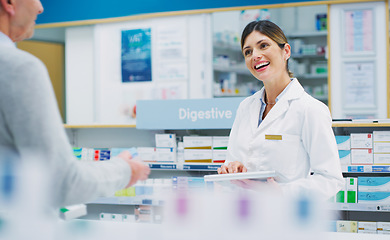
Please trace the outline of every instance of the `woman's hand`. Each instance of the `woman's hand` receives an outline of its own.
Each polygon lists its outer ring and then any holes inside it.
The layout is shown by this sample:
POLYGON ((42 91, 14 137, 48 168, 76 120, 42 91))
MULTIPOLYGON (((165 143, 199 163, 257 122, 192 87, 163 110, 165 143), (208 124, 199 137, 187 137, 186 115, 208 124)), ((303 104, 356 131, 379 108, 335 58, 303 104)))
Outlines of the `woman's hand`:
POLYGON ((226 166, 227 165, 222 165, 221 167, 217 169, 218 174, 236 173, 243 172, 247 172, 247 168, 242 163, 238 161, 233 161, 235 162, 231 162, 226 166))

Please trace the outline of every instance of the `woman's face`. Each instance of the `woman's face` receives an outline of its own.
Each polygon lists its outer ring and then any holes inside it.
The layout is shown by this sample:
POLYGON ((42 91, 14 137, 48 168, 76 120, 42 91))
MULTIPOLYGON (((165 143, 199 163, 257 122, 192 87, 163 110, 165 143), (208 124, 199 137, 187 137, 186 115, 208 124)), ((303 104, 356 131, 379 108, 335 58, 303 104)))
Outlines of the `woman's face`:
POLYGON ((287 42, 282 50, 277 43, 272 40, 268 37, 257 31, 253 31, 253 32, 249 34, 245 40, 243 47, 243 53, 245 61, 247 67, 253 75, 255 77, 260 80, 265 82, 274 79, 278 79, 289 75, 286 69, 286 64, 287 60, 290 56, 290 46, 287 42))

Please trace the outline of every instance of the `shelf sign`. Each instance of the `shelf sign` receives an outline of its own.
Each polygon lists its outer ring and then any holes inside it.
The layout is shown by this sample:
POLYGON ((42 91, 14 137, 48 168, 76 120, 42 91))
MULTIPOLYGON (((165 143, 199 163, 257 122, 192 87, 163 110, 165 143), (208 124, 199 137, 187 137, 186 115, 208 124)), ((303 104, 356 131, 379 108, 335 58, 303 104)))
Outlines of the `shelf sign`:
POLYGON ((137 129, 231 129, 235 117, 236 111, 240 102, 245 98, 239 97, 234 97, 230 98, 193 99, 173 100, 141 100, 137 101, 137 108, 136 125, 137 129))

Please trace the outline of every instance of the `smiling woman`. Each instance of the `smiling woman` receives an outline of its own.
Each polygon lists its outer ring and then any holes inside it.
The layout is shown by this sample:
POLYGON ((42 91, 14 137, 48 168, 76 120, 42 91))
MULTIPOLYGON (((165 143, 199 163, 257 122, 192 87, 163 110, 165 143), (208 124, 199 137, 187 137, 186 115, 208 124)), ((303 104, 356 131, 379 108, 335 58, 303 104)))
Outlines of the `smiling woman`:
POLYGON ((250 22, 244 29, 241 40, 242 50, 247 67, 254 77, 263 82, 264 86, 260 91, 242 101, 237 111, 235 120, 230 135, 226 162, 217 172, 221 174, 251 171, 276 171, 278 177, 270 180, 276 188, 280 190, 286 195, 297 195, 303 192, 318 195, 325 200, 336 194, 344 182, 339 164, 338 152, 332 128, 332 122, 328 107, 306 93, 296 78, 291 78, 287 63, 291 53, 291 48, 282 30, 275 24, 266 20, 250 22), (271 134, 277 138, 270 138, 271 134))

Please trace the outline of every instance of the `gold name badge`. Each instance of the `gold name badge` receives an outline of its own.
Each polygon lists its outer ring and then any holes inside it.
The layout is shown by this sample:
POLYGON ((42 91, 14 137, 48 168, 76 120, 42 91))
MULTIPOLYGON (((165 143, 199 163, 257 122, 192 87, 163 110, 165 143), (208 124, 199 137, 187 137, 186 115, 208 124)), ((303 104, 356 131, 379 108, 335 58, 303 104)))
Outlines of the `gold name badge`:
POLYGON ((282 140, 282 135, 265 135, 265 139, 268 140, 282 140))

